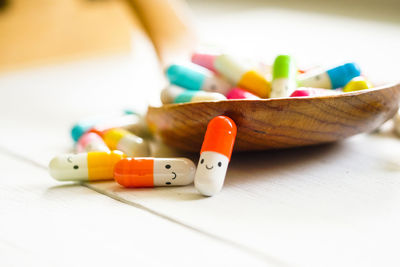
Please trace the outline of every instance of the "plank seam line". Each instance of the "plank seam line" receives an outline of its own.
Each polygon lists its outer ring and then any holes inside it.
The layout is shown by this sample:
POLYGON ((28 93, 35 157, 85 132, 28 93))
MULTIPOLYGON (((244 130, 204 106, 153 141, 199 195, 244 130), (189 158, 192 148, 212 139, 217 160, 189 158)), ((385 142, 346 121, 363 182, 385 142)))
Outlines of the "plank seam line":
MULTIPOLYGON (((178 220, 143 205, 139 203, 127 200, 117 195, 98 189, 87 183, 78 183, 76 184, 85 187, 98 193, 113 199, 122 203, 136 208, 168 221, 172 223, 176 224, 189 230, 208 237, 209 238, 242 251, 250 255, 260 259, 266 262, 275 266, 284 267, 289 267, 290 265, 276 258, 258 250, 225 238, 214 234, 179 221, 178 220)), ((0 146, 0 153, 10 156, 21 161, 47 171, 49 169, 42 164, 25 156, 0 146)))

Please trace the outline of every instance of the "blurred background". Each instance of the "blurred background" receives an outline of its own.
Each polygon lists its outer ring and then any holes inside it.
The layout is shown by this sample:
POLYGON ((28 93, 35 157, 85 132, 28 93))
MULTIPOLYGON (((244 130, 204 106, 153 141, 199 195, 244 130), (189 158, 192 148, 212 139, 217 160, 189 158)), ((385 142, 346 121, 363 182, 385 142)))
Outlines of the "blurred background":
POLYGON ((278 53, 289 53, 294 56, 299 67, 322 66, 353 60, 361 65, 363 73, 373 80, 383 82, 399 79, 400 45, 400 1, 394 0, 323 1, 311 0, 303 1, 287 0, 283 1, 267 0, 248 1, 230 0, 203 1, 197 0, 79 0, 0 0, 0 90, 8 90, 7 98, 0 103, 10 110, 15 110, 20 97, 28 99, 40 98, 47 100, 46 105, 30 105, 18 108, 29 110, 33 108, 49 121, 55 121, 58 115, 66 119, 65 124, 87 115, 133 105, 138 109, 144 110, 149 103, 160 101, 158 94, 165 84, 163 68, 171 62, 186 60, 192 51, 199 49, 229 52, 243 57, 270 63, 278 53), (48 115, 48 110, 53 110, 53 116, 48 115))
POLYGON ((180 48, 192 49, 194 44, 198 46, 211 46, 225 51, 229 50, 255 57, 267 58, 283 51, 294 53, 300 57, 299 61, 315 61, 319 63, 330 58, 328 51, 341 50, 344 58, 356 57, 360 54, 368 52, 370 57, 392 56, 387 48, 397 47, 397 32, 400 21, 400 2, 396 0, 321 1, 315 0, 300 1, 290 0, 277 1, 273 0, 232 1, 222 0, 210 1, 188 0, 187 2, 175 0, 155 0, 149 1, 135 0, 0 0, 0 70, 10 70, 44 64, 124 52, 132 49, 145 38, 140 39, 137 32, 143 32, 153 45, 164 63, 172 47, 180 43, 180 48), (194 36, 199 37, 192 43, 186 42, 194 36), (323 56, 319 55, 320 50, 323 56))

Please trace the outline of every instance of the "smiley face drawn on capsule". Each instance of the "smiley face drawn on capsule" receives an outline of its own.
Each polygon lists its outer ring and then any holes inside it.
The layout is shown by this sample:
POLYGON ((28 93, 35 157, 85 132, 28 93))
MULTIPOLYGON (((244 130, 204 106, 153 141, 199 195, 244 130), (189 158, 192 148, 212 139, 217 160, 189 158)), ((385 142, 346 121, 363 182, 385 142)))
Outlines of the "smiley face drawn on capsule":
POLYGON ((219 192, 222 188, 235 141, 237 130, 235 122, 227 116, 217 116, 211 120, 208 124, 204 139, 200 153, 200 157, 194 181, 194 184, 197 190, 203 195, 208 196, 212 196, 219 192))
POLYGON ((184 158, 154 158, 154 186, 163 186, 186 185, 192 183, 194 178, 195 171, 196 169, 194 164, 191 160, 184 158))
POLYGON ((88 177, 87 154, 85 153, 81 153, 79 154, 66 154, 57 156, 52 159, 49 165, 49 168, 51 176, 58 180, 63 181, 67 180, 69 181, 74 180, 78 181, 84 179, 88 177))
MULTIPOLYGON (((176 172, 175 172, 171 170, 171 174, 174 176, 170 179, 173 180, 174 180, 178 177, 177 176, 176 172)), ((165 167, 167 169, 171 169, 171 165, 170 164, 166 164, 165 167)), ((166 185, 170 185, 173 184, 169 181, 165 182, 166 185)))
POLYGON ((201 155, 197 168, 195 179, 195 187, 203 194, 208 196, 212 196, 220 191, 223 185, 227 170, 229 160, 226 156, 216 152, 208 151, 204 151, 201 155))
POLYGON ((196 169, 195 165, 191 160, 184 158, 167 158, 138 157, 134 158, 126 158, 119 161, 114 168, 114 180, 124 187, 133 188, 162 186, 179 186, 191 184, 193 182, 196 169))

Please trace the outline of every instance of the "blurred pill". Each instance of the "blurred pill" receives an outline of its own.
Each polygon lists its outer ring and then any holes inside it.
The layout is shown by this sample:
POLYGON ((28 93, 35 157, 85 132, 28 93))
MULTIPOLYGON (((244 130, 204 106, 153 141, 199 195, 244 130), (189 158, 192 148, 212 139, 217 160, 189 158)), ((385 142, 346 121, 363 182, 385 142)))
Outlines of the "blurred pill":
POLYGON ((136 113, 133 114, 134 111, 130 110, 125 110, 120 113, 111 114, 100 116, 96 116, 85 118, 81 120, 74 124, 71 130, 71 136, 74 141, 78 141, 79 138, 86 132, 92 129, 93 127, 98 126, 98 128, 103 128, 103 131, 106 127, 111 128, 117 128, 115 127, 124 128, 126 127, 131 129, 133 125, 139 125, 137 131, 146 132, 146 126, 141 125, 137 122, 143 117, 136 113))
POLYGON ((89 118, 83 119, 79 121, 74 125, 73 126, 71 130, 71 136, 74 141, 78 141, 81 136, 86 132, 91 129, 94 125, 102 120, 101 117, 92 117, 94 118, 89 118))
POLYGON ((198 91, 186 90, 182 88, 172 85, 165 88, 161 93, 161 100, 163 104, 182 103, 192 102, 211 101, 226 100, 225 96, 219 93, 212 92, 198 91))
POLYGON ((353 78, 361 75, 359 66, 355 63, 347 63, 327 70, 314 70, 298 76, 298 85, 302 87, 310 87, 317 88, 334 89, 339 88, 344 86, 353 78))
POLYGON ((260 99, 259 97, 247 91, 240 88, 234 88, 226 95, 227 99, 260 99))
POLYGON ((361 76, 353 78, 349 83, 347 83, 343 89, 343 92, 349 92, 362 90, 369 89, 373 87, 372 83, 365 79, 365 77, 361 76))
POLYGON ((103 140, 98 134, 91 132, 85 132, 79 139, 76 145, 76 149, 78 153, 95 151, 99 151, 110 152, 110 150, 103 140))
POLYGON ((271 89, 269 81, 261 74, 257 70, 253 70, 246 67, 241 63, 239 61, 228 55, 223 54, 216 57, 214 64, 215 69, 223 76, 229 81, 236 86, 244 89, 260 97, 265 98, 269 97, 271 89))
POLYGON ((214 71, 212 72, 217 73, 216 68, 215 70, 214 64, 215 60, 218 55, 216 54, 195 53, 194 53, 191 58, 191 61, 196 64, 208 69, 211 71, 214 71))
MULTIPOLYGON (((221 55, 222 54, 210 53, 193 53, 191 60, 192 62, 209 70, 217 74, 218 74, 218 72, 215 68, 215 61, 217 57, 221 55)), ((268 64, 267 64, 263 61, 251 59, 246 59, 244 61, 246 65, 254 66, 254 69, 262 75, 265 76, 269 77, 272 72, 272 66, 268 64)))
POLYGON ((204 69, 200 70, 200 68, 191 68, 187 66, 174 64, 168 67, 166 71, 166 74, 171 84, 173 84, 189 90, 201 90, 211 92, 216 92, 220 93, 224 95, 229 91, 232 86, 226 81, 220 78, 208 70, 204 69))
POLYGON ((150 155, 150 151, 148 142, 137 136, 124 129, 120 128, 116 128, 114 129, 106 130, 102 135, 104 141, 111 150, 118 150, 124 152, 127 156, 134 157, 145 157, 150 155))
POLYGON ((323 96, 339 94, 340 92, 335 90, 316 88, 312 88, 302 87, 297 89, 289 96, 292 97, 298 97, 317 96, 323 96))

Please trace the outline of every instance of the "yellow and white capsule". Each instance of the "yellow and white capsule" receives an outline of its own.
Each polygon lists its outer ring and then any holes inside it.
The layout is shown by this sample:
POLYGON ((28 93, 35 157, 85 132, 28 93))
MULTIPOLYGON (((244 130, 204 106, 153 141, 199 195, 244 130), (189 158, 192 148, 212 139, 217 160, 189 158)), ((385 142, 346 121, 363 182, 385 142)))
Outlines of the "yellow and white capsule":
POLYGON ((260 97, 264 98, 268 98, 270 95, 271 87, 269 81, 261 74, 257 70, 253 70, 249 69, 244 66, 239 62, 232 57, 224 54, 216 57, 214 62, 214 66, 216 70, 230 82, 236 86, 245 89, 250 92, 260 97))
POLYGON ((150 151, 148 143, 146 141, 124 129, 116 128, 105 131, 102 135, 104 141, 111 150, 118 150, 124 152, 128 156, 145 157, 150 155, 150 151))
POLYGON ((186 90, 182 88, 176 86, 170 85, 164 89, 161 93, 161 100, 163 104, 182 103, 192 102, 211 101, 226 100, 227 98, 223 95, 219 93, 213 92, 200 91, 186 90))
POLYGON ((57 180, 62 181, 91 181, 108 180, 113 179, 113 173, 115 164, 126 156, 121 151, 113 151, 111 152, 93 152, 74 154, 65 154, 54 157, 49 164, 50 175, 57 180))

